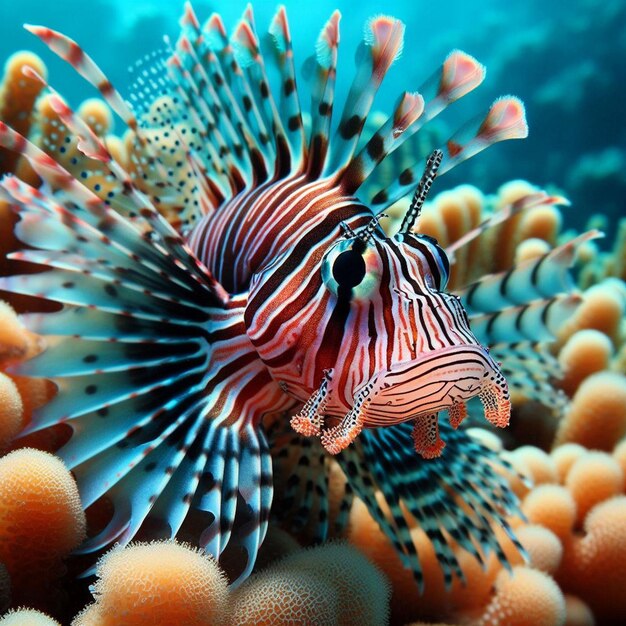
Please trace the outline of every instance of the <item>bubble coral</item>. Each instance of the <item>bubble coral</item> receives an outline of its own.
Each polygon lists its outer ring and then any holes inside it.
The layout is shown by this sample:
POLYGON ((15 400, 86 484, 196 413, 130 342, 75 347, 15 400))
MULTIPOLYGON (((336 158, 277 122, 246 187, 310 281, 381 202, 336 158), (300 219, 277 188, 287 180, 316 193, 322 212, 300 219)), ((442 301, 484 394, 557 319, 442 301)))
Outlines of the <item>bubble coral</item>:
POLYGON ((59 561, 81 543, 85 535, 85 517, 82 509, 76 484, 61 460, 48 453, 32 449, 22 449, 12 452, 0 459, 0 559, 6 566, 11 578, 13 602, 22 602, 30 598, 43 599, 43 590, 49 581, 59 575, 59 561))
POLYGON ((19 610, 11 611, 0 619, 0 626, 60 626, 59 622, 56 621, 43 613, 33 609, 17 609, 19 610))
POLYGON ((188 626, 221 624, 227 596, 227 584, 225 576, 213 558, 203 552, 173 541, 130 544, 127 548, 115 547, 99 561, 96 572, 98 579, 94 586, 95 605, 82 614, 78 623, 102 626, 153 626, 178 624, 188 626))

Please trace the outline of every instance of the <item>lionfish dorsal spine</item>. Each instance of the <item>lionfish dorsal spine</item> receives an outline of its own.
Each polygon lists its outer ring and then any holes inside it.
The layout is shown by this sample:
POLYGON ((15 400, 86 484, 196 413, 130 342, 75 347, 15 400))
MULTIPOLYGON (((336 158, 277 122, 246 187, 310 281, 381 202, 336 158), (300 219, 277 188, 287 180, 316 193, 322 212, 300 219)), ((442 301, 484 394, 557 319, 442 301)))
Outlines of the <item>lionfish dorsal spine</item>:
POLYGON ((386 73, 402 51, 404 39, 404 24, 399 20, 385 16, 379 16, 368 21, 365 27, 364 37, 358 48, 356 62, 356 73, 346 99, 336 132, 331 143, 331 152, 324 171, 325 175, 341 174, 352 158, 376 93, 386 73))

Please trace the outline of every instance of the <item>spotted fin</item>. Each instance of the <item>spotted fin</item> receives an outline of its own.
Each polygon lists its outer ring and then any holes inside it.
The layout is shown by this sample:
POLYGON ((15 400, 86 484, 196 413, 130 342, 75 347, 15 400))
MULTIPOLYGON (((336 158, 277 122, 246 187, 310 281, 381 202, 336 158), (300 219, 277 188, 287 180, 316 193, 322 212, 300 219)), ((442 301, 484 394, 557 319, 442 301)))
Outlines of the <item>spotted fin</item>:
MULTIPOLYGON (((414 453, 411 435, 412 425, 405 423, 385 428, 365 430, 353 445, 334 457, 347 479, 346 490, 334 523, 339 533, 344 528, 354 495, 360 498, 394 547, 404 566, 412 570, 420 591, 424 590, 424 578, 420 558, 410 531, 418 524, 432 542, 444 576, 445 585, 448 589, 456 577, 463 582, 464 575, 456 554, 457 546, 468 552, 482 564, 486 563, 487 556, 492 552, 508 568, 508 563, 504 550, 492 529, 496 526, 503 528, 512 543, 523 553, 506 520, 510 516, 521 516, 518 500, 510 490, 506 476, 516 474, 505 459, 468 436, 443 422, 439 425, 448 444, 441 457, 425 460, 414 453), (382 495, 382 501, 375 496, 382 495)), ((274 439, 274 434, 269 432, 270 439, 279 452, 275 460, 278 475, 283 471, 288 472, 291 497, 285 497, 279 489, 273 514, 292 531, 299 531, 301 517, 328 510, 328 486, 320 485, 314 488, 308 472, 309 466, 320 469, 315 460, 322 450, 318 443, 290 434, 289 448, 284 448, 285 438, 274 439), (304 493, 308 493, 304 510, 297 510, 304 493)))
MULTIPOLYGON (((205 526, 199 544, 218 558, 229 543, 243 547, 247 556, 240 575, 242 579, 250 573, 266 529, 272 493, 271 458, 260 424, 262 413, 287 401, 259 361, 246 335, 243 320, 246 294, 231 298, 189 251, 175 231, 148 205, 139 219, 147 221, 145 230, 125 219, 46 155, 16 133, 0 125, 0 143, 25 155, 47 184, 39 191, 11 176, 0 182, 0 196, 8 200, 20 219, 15 233, 32 248, 13 254, 14 259, 38 263, 49 270, 43 273, 0 278, 0 289, 27 294, 64 305, 57 313, 27 317, 32 330, 50 336, 47 350, 16 368, 16 373, 52 379, 59 393, 33 417, 24 434, 65 422, 75 433, 58 452, 76 476, 83 506, 87 507, 103 496, 112 502, 115 514, 107 527, 80 547, 81 552, 95 551, 115 541, 127 543, 147 526, 160 529, 162 536, 174 537, 187 517, 205 513, 205 526), (52 196, 47 190, 52 182, 63 190, 52 196)), ((86 153, 98 145, 85 143, 86 153)))

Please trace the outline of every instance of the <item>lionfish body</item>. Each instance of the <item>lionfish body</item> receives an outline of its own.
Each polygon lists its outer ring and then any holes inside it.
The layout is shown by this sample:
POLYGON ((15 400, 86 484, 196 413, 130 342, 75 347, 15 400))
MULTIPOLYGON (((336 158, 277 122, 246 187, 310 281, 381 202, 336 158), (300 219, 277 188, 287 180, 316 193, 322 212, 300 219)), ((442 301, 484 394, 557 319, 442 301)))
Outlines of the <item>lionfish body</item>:
MULTIPOLYGON (((577 242, 552 252, 545 259, 478 282, 459 295, 445 293, 449 258, 436 242, 412 228, 434 178, 496 141, 526 135, 523 108, 515 98, 498 99, 487 115, 466 125, 429 159, 425 173, 419 161, 373 197, 376 213, 357 194, 378 164, 435 115, 482 82, 483 70, 471 57, 455 51, 418 93, 403 93, 389 119, 366 141, 359 141, 376 90, 402 47, 403 25, 387 16, 371 20, 358 51, 356 75, 333 135, 331 124, 339 33, 337 12, 325 26, 306 68, 312 95, 310 124, 302 119, 286 13, 280 8, 271 26, 272 62, 281 76, 278 88, 272 89, 249 9, 229 40, 217 15, 202 27, 187 5, 179 41, 166 60, 157 60, 136 79, 133 112, 90 58, 71 40, 46 28, 29 28, 92 83, 133 132, 130 165, 122 167, 92 130, 53 92, 49 100, 63 124, 58 133, 80 158, 66 168, 3 124, 0 142, 26 156, 45 184, 39 191, 10 176, 2 180, 0 191, 21 217, 15 232, 30 248, 12 257, 51 268, 42 274, 2 278, 1 288, 63 303, 60 312, 28 316, 30 328, 48 337, 48 349, 20 367, 23 374, 53 378, 60 391, 24 432, 64 422, 75 432, 59 453, 76 475, 85 508, 106 495, 116 510, 106 529, 85 543, 84 552, 131 540, 144 527, 157 525, 167 537, 176 535, 190 513, 209 514, 198 542, 218 558, 230 541, 244 548, 248 557, 242 578, 250 572, 267 526, 272 500, 272 469, 297 449, 304 459, 275 515, 288 518, 287 508, 305 517, 317 506, 321 539, 328 531, 327 506, 323 496, 327 480, 322 454, 317 476, 310 476, 320 444, 337 459, 348 479, 345 509, 356 491, 420 581, 419 563, 403 510, 419 520, 438 551, 447 581, 462 573, 449 544, 449 538, 482 560, 490 549, 506 560, 489 523, 517 510, 514 498, 492 466, 504 463, 491 451, 443 424, 449 446, 443 456, 437 413, 447 409, 454 429, 464 419, 466 399, 479 396, 491 423, 505 426, 509 415, 508 387, 496 358, 518 364, 539 354, 535 347, 572 305, 566 273, 577 242), (387 236, 379 223, 383 209, 415 190, 414 200, 397 235, 387 236), (271 456, 263 419, 278 415, 299 434, 280 429, 271 444, 290 447, 271 456), (165 205, 174 212, 173 226, 159 213, 165 205), (382 492, 392 517, 379 506, 375 491, 382 492)), ((554 199, 538 193, 507 208, 508 215, 554 199)), ((536 383, 535 396, 546 386, 548 374, 536 383)), ((474 236, 506 215, 482 224, 474 236)))

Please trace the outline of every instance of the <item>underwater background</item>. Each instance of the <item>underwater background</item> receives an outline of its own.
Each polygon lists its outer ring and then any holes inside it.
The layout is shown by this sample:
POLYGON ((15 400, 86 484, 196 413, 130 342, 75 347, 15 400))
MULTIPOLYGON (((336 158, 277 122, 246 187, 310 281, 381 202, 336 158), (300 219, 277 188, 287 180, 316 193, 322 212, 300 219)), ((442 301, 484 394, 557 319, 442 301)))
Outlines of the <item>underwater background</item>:
MULTIPOLYGON (((406 53, 393 66, 375 102, 375 108, 386 110, 402 90, 417 88, 451 50, 458 48, 472 55, 487 67, 487 78, 479 93, 471 94, 473 110, 483 110, 498 95, 509 93, 519 96, 526 106, 530 132, 526 141, 508 143, 450 174, 447 185, 480 181, 482 190, 493 191, 514 174, 543 187, 557 186, 572 202, 567 221, 580 230, 592 212, 604 213, 614 228, 616 218, 626 213, 626 84, 623 61, 626 56, 626 4, 620 0, 555 0, 479 1, 451 0, 444 2, 319 0, 305 3, 289 0, 284 3, 288 11, 297 67, 306 59, 324 21, 336 7, 343 14, 339 67, 352 67, 352 59, 347 60, 361 36, 363 24, 370 16, 386 12, 404 21, 407 29, 406 53)), ((17 2, 0 2, 0 58, 6 58, 17 49, 42 50, 21 24, 42 24, 69 34, 85 46, 117 87, 126 94, 131 80, 127 67, 151 51, 164 48, 163 34, 175 39, 182 2, 92 0, 87 4, 82 0, 24 0, 17 2)), ((81 78, 61 61, 50 57, 47 62, 56 87, 75 106, 86 96, 81 78)), ((202 18, 217 10, 227 25, 234 25, 247 4, 243 0, 216 2, 194 1, 195 12, 202 18)), ((279 3, 264 0, 253 3, 259 29, 268 24, 279 3)), ((454 108, 445 114, 451 130, 458 122, 454 108)), ((340 100, 350 82, 343 80, 337 87, 340 100)))
MULTIPOLYGON (((415 149, 421 159, 469 118, 503 95, 517 95, 525 106, 530 135, 522 141, 505 141, 460 165, 435 184, 419 220, 419 232, 436 239, 452 261, 447 291, 466 298, 469 285, 491 284, 494 307, 469 312, 471 325, 503 370, 511 388, 512 417, 508 429, 491 427, 473 398, 465 427, 453 430, 443 413, 440 425, 448 456, 419 459, 406 430, 383 467, 375 465, 386 449, 357 447, 365 472, 360 492, 351 481, 354 464, 326 454, 320 444, 296 435, 284 414, 266 421, 275 476, 272 518, 251 577, 238 589, 229 584, 241 563, 225 552, 219 564, 194 547, 209 524, 204 516, 193 520, 173 540, 100 550, 95 578, 79 577, 97 558, 72 551, 107 527, 115 507, 105 495, 83 510, 79 481, 58 456, 72 434, 64 422, 23 437, 17 434, 41 416, 57 392, 52 381, 14 373, 36 356, 73 358, 72 350, 55 352, 53 322, 39 334, 38 323, 57 307, 43 279, 42 295, 10 286, 25 265, 6 257, 24 246, 13 233, 15 214, 30 207, 10 183, 12 173, 46 193, 55 186, 43 184, 23 156, 9 160, 0 148, 0 427, 0 626, 136 626, 140 625, 305 626, 616 626, 626 623, 626 199, 626 3, 622 0, 401 1, 286 1, 304 118, 309 112, 309 87, 299 72, 332 10, 342 11, 336 99, 342 104, 354 73, 354 53, 370 16, 392 15, 406 24, 404 51, 385 77, 364 128, 367 136, 391 110, 402 90, 417 90, 453 49, 464 50, 487 68, 483 86, 445 110, 414 143, 408 142, 381 164, 380 178, 398 175, 415 149), (424 590, 418 591, 412 550, 417 550, 424 590), (500 302, 508 283, 523 299, 500 302), (441 508, 438 492, 448 494, 450 509, 441 508), (319 543, 319 525, 329 531, 319 543), (17 610, 22 605, 49 614, 17 610), (526 552, 522 557, 510 529, 526 552)), ((49 81, 129 172, 177 229, 181 221, 132 168, 134 136, 100 99, 97 91, 22 26, 26 23, 47 26, 75 39, 125 97, 136 77, 127 67, 178 39, 183 0, 0 0, 0 64, 21 49, 40 56, 49 81)), ((16 128, 80 179, 85 156, 38 84, 31 98, 14 73, 0 67, 0 121, 16 128)), ((248 5, 243 0, 192 1, 201 24, 216 11, 230 31, 248 5)), ((257 32, 264 34, 280 2, 253 1, 257 32)), ((397 230, 411 196, 391 206, 389 220, 397 230)), ((146 525, 136 539, 160 539, 162 527, 146 525)), ((280 90, 278 73, 271 74, 273 92, 280 90)))

